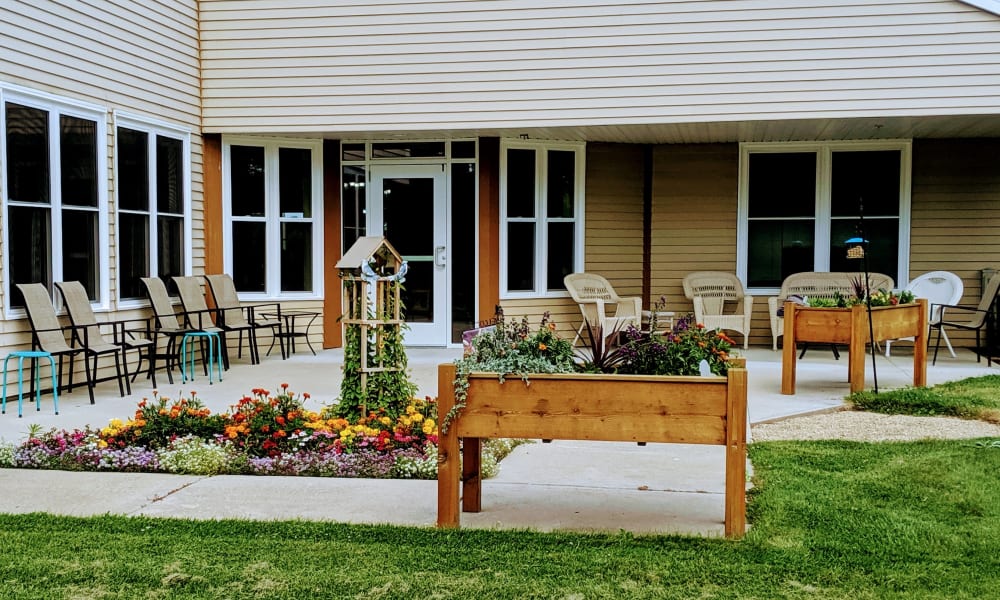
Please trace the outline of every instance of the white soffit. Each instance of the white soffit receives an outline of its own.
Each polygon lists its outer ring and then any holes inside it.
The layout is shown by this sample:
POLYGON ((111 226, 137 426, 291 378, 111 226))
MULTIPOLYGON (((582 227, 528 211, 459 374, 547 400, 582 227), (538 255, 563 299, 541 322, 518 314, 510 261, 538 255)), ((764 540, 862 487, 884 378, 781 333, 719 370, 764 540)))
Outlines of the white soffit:
POLYGON ((962 2, 976 7, 999 16, 1000 16, 1000 0, 959 0, 962 2))

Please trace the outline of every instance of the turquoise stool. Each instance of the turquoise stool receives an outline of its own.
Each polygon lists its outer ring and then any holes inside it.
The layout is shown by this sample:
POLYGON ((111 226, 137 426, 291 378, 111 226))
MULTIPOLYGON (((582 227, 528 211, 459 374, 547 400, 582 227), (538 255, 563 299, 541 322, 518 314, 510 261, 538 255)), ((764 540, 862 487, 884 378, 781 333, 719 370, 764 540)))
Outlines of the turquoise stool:
MULTIPOLYGON (((8 361, 13 357, 18 357, 18 417, 22 418, 23 398, 23 363, 26 358, 32 359, 49 358, 53 388, 53 395, 55 414, 58 415, 58 378, 55 361, 49 352, 39 351, 16 351, 11 353, 4 359, 3 370, 2 415, 6 413, 7 391, 7 371, 8 361)), ((40 379, 40 368, 35 371, 36 410, 40 411, 41 390, 40 379)))
POLYGON ((208 352, 206 357, 208 368, 209 383, 212 384, 212 366, 215 365, 219 381, 222 382, 222 350, 221 341, 217 332, 198 331, 185 333, 182 339, 181 346, 181 360, 182 382, 185 383, 189 380, 186 366, 190 359, 190 365, 191 375, 190 380, 193 381, 194 377, 195 356, 193 350, 189 354, 187 346, 189 339, 200 338, 207 338, 208 344, 208 352))

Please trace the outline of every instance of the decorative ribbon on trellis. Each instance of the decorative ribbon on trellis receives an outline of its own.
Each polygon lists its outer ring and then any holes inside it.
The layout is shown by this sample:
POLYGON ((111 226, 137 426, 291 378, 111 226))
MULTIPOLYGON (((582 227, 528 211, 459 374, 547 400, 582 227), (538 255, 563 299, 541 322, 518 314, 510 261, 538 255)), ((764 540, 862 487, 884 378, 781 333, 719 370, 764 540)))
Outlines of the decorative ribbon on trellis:
POLYGON ((369 283, 374 283, 378 281, 394 282, 403 283, 405 280, 405 276, 408 270, 408 261, 402 261, 401 266, 395 274, 386 276, 379 276, 372 268, 370 262, 364 262, 361 266, 361 275, 363 279, 369 283))

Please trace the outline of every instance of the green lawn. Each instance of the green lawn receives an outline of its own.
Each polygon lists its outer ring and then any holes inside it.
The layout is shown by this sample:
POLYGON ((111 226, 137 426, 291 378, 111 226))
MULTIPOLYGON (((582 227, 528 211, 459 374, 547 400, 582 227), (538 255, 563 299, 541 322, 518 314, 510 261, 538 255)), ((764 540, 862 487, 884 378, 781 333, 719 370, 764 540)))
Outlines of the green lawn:
POLYGON ((365 527, 315 523, 201 522, 118 517, 76 518, 0 515, 0 598, 709 598, 995 598, 1000 596, 1000 449, 969 440, 907 443, 781 442, 755 444, 750 448, 757 486, 748 509, 753 527, 743 541, 619 535, 540 534, 525 532, 444 531, 393 527, 365 527))
POLYGON ((907 388, 874 394, 874 392, 857 392, 847 399, 856 409, 892 414, 952 416, 973 419, 979 419, 1000 424, 1000 375, 988 375, 954 382, 940 384, 930 388, 907 388))

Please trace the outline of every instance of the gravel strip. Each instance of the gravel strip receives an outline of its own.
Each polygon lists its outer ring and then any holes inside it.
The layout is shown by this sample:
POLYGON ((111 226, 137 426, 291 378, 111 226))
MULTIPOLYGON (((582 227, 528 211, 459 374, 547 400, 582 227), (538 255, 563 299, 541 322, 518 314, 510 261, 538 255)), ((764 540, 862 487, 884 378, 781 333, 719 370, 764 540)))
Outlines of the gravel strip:
POLYGON ((824 440, 831 439, 870 442, 885 441, 903 441, 925 439, 957 439, 987 437, 1000 437, 1000 425, 976 420, 970 420, 947 417, 931 417, 900 415, 891 415, 869 412, 844 410, 835 412, 790 418, 775 422, 754 425, 751 429, 751 441, 802 440, 824 440))

